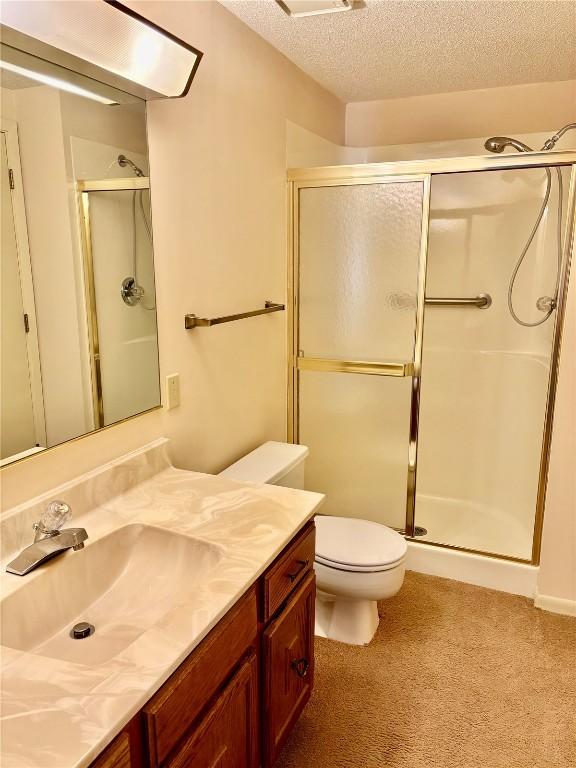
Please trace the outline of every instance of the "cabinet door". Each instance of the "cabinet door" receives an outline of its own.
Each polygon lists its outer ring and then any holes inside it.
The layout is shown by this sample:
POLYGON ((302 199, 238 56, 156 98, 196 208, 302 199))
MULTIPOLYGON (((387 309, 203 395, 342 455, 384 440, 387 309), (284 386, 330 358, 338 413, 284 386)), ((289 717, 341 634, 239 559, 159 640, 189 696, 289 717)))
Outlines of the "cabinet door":
POLYGON ((130 742, 128 733, 122 732, 104 751, 89 768, 131 768, 130 742))
POLYGON ((263 764, 268 768, 274 764, 289 733, 309 698, 313 687, 314 667, 314 633, 315 577, 311 572, 281 614, 269 625, 263 636, 264 711, 263 724, 263 764))
POLYGON ((257 608, 256 591, 253 587, 228 613, 169 679, 143 709, 146 728, 150 765, 154 768, 165 765, 167 759, 175 750, 207 705, 230 677, 240 661, 257 645, 257 608))
POLYGON ((142 721, 140 716, 136 715, 124 728, 120 733, 91 764, 89 768, 141 768, 148 765, 148 761, 144 753, 143 742, 142 721))
POLYGON ((258 668, 256 656, 253 654, 244 661, 228 684, 219 695, 199 723, 185 739, 177 753, 164 764, 168 768, 258 768, 258 668))

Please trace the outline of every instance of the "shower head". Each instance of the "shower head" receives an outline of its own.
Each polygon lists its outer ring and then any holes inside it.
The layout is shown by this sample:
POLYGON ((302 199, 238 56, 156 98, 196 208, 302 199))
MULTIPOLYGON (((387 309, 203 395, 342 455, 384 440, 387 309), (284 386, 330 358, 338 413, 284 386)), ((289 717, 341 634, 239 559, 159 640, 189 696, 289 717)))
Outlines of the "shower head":
POLYGON ((516 139, 508 137, 496 136, 497 137, 492 137, 486 140, 484 147, 489 151, 495 153, 502 153, 507 146, 513 147, 520 152, 529 152, 533 151, 529 146, 516 139))
POLYGON ((484 147, 489 151, 495 153, 502 153, 507 146, 513 147, 520 152, 529 152, 533 151, 529 146, 516 139, 508 137, 496 136, 497 137, 492 137, 486 140, 484 147))
POLYGON ((134 172, 136 176, 141 177, 145 176, 144 172, 131 160, 124 155, 120 154, 117 159, 118 164, 122 167, 126 167, 127 166, 131 167, 134 172))

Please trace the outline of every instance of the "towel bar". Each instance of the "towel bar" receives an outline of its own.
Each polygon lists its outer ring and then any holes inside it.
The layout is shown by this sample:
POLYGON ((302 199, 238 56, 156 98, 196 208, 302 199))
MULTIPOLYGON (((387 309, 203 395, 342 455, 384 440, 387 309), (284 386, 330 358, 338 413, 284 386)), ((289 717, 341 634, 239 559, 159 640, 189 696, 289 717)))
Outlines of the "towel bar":
POLYGON ((189 314, 185 315, 185 329, 192 329, 198 327, 208 327, 256 316, 285 310, 285 305, 266 300, 265 304, 265 308, 257 310, 225 316, 214 318, 200 318, 193 314, 189 314))

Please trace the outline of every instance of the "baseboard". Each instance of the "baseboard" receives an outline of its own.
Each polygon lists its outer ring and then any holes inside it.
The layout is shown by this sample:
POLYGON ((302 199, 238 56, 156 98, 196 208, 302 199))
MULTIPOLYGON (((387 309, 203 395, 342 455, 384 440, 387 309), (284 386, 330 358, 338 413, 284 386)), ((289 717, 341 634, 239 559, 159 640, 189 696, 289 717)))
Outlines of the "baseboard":
POLYGON ((546 611, 567 616, 572 616, 576 617, 576 600, 565 599, 537 593, 534 602, 535 607, 539 608, 546 611))
POLYGON ((535 598, 538 567, 527 564, 493 558, 430 545, 409 540, 406 566, 408 570, 451 579, 512 594, 535 598))

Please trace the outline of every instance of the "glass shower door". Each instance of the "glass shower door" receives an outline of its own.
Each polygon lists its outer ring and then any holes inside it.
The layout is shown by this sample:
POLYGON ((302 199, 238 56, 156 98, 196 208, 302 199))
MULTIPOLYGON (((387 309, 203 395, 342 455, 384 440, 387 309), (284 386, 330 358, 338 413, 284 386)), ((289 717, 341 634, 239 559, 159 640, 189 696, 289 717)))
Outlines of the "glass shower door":
POLYGON ((342 185, 299 187, 297 202, 295 285, 296 301, 294 408, 296 440, 311 449, 306 469, 306 488, 327 494, 324 513, 369 519, 404 530, 407 516, 410 436, 415 416, 413 382, 419 289, 423 279, 420 270, 423 235, 423 210, 427 187, 426 179, 415 177, 408 180, 393 179, 342 185))
MULTIPOLYGON (((542 300, 556 295, 559 279, 558 220, 560 184, 553 168, 549 209, 515 276, 520 257, 539 214, 547 184, 547 172, 542 167, 434 175, 431 186, 430 223, 422 365, 422 387, 418 451, 417 524, 427 530, 424 541, 527 561, 533 557, 533 531, 541 503, 543 442, 556 311, 542 312, 542 300), (473 297, 489 293, 492 301, 488 307, 430 305, 430 297, 473 297), (508 302, 521 323, 513 318, 508 302)), ((566 219, 570 167, 563 170, 563 226, 566 219)), ((561 229, 564 244, 568 234, 561 229)))

